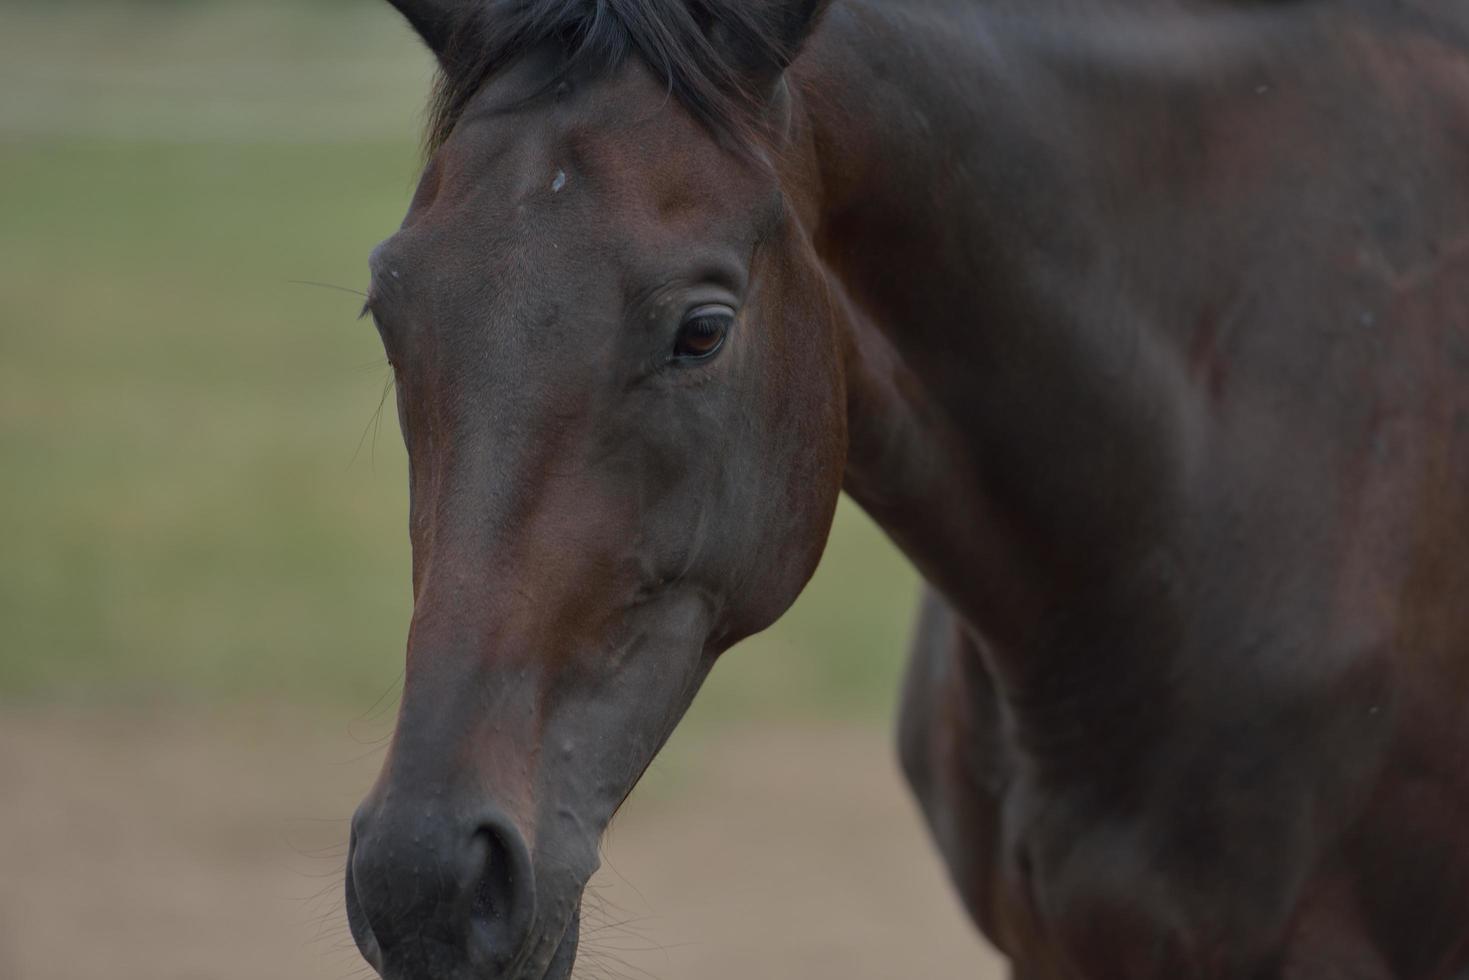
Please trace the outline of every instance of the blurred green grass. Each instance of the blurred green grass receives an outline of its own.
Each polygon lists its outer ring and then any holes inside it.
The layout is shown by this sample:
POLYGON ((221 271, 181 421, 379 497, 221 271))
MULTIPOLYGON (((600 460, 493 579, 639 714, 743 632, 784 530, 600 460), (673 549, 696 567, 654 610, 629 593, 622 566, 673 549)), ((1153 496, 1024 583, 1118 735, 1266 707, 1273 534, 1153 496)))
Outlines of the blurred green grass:
MULTIPOLYGON (((367 252, 398 223, 415 180, 418 106, 426 91, 429 62, 384 3, 305 7, 263 0, 254 3, 26 6, 9 9, 0 39, 0 636, 0 701, 211 702, 268 699, 360 711, 396 686, 409 611, 404 460, 392 410, 373 421, 389 375, 372 329, 355 321, 360 299, 292 280, 362 286, 367 252)), ((795 609, 776 628, 729 653, 695 711, 704 723, 742 715, 873 715, 891 703, 905 648, 917 580, 873 526, 845 503, 822 570, 795 609)))

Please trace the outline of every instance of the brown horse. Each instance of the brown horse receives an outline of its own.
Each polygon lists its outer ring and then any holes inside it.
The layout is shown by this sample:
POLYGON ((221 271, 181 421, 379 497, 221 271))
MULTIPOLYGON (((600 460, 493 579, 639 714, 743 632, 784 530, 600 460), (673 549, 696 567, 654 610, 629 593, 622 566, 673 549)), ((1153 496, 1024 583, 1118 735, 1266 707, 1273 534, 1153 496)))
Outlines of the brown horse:
POLYGON ((900 755, 973 919, 1028 980, 1451 980, 1469 968, 1469 4, 1440 0, 823 0, 396 0, 443 66, 427 169, 402 229, 374 254, 370 305, 394 369, 410 468, 414 604, 402 714, 380 779, 355 818, 347 888, 350 924, 369 962, 391 980, 565 979, 575 960, 579 903, 607 823, 680 718, 718 654, 783 613, 816 566, 842 488, 879 521, 931 584, 907 690, 900 755))

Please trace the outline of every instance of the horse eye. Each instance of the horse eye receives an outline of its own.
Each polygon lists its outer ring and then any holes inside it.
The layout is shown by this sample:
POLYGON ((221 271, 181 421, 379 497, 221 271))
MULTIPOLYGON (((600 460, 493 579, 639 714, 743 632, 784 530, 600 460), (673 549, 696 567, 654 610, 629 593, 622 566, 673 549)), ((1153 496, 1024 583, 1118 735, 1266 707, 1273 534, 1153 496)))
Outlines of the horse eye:
POLYGON ((687 314, 679 330, 674 349, 674 358, 681 360, 702 360, 713 356, 722 346, 734 323, 735 312, 727 306, 713 305, 696 308, 687 314))

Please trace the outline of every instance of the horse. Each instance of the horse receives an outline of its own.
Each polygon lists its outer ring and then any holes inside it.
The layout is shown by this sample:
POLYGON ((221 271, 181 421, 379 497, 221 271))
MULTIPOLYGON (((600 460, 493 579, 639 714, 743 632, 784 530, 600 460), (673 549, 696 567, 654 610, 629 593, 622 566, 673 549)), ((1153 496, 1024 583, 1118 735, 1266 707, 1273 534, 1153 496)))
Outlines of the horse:
POLYGON ((345 879, 349 926, 365 958, 387 980, 566 980, 576 963, 580 903, 605 829, 724 651, 779 618, 815 570, 843 490, 882 526, 927 583, 899 720, 897 754, 963 904, 1021 980, 1445 980, 1469 977, 1469 129, 1469 6, 1439 0, 391 0, 439 60, 424 170, 402 227, 373 253, 369 308, 392 366, 409 467, 413 605, 401 709, 380 776, 354 817, 345 879))

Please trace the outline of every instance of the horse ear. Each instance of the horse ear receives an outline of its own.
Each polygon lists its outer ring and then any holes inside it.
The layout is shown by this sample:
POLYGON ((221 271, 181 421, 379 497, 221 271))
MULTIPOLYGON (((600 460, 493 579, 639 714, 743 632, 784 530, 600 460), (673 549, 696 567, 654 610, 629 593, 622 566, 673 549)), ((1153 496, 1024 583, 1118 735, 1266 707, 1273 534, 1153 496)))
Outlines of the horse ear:
POLYGON ((430 49, 437 55, 442 56, 446 50, 455 31, 468 11, 474 4, 469 0, 388 0, 392 5, 404 16, 430 49))
POLYGON ((751 92, 764 92, 774 87, 786 69, 796 59, 831 0, 756 0, 747 6, 740 17, 715 17, 710 34, 711 41, 721 52, 728 63, 741 74, 751 92))

